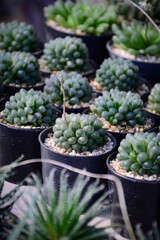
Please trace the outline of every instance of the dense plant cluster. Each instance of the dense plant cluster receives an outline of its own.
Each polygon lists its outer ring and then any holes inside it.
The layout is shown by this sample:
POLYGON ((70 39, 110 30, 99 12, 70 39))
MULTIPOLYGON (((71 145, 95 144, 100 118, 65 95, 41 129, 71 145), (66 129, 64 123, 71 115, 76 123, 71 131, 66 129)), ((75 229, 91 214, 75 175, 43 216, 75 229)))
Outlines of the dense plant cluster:
POLYGON ((3 117, 6 122, 11 124, 22 125, 43 126, 48 126, 54 124, 54 122, 56 118, 56 112, 53 106, 50 102, 50 98, 45 96, 41 91, 36 91, 32 89, 28 91, 24 90, 26 89, 21 89, 20 92, 16 93, 15 95, 10 97, 9 101, 6 102, 5 107, 3 114, 3 117))
POLYGON ((63 71, 57 74, 52 74, 49 79, 48 77, 45 81, 45 83, 44 92, 51 97, 51 101, 52 101, 57 104, 55 105, 62 106, 63 104, 63 94, 61 86, 61 82, 59 80, 59 75, 61 75, 63 80, 63 84, 65 92, 65 100, 71 105, 80 104, 78 103, 84 102, 88 102, 91 100, 92 94, 92 89, 89 83, 86 78, 82 77, 82 75, 75 72, 73 72, 67 73, 63 71))
POLYGON ((88 70, 89 66, 88 65, 88 50, 86 46, 82 41, 82 39, 74 37, 70 37, 68 36, 64 38, 56 38, 55 40, 51 40, 47 43, 45 45, 44 50, 44 54, 42 57, 43 61, 44 59, 44 63, 51 71, 60 70, 67 70, 74 71, 72 70, 79 71, 79 72, 88 70))
POLYGON ((30 25, 28 25, 25 23, 24 22, 20 23, 16 20, 12 21, 14 22, 4 23, 5 22, 0 23, 0 48, 1 50, 5 50, 10 52, 15 51, 19 51, 32 52, 36 50, 38 46, 38 37, 34 28, 30 25))
POLYGON ((160 35, 159 33, 151 23, 148 23, 146 31, 146 26, 139 22, 135 20, 130 23, 124 22, 122 24, 122 28, 114 24, 112 28, 114 33, 116 34, 113 38, 113 42, 117 44, 123 49, 134 55, 145 55, 147 54, 155 56, 159 56, 160 54, 160 35))
POLYGON ((31 85, 35 84, 41 80, 40 78, 39 71, 39 66, 37 62, 35 57, 32 54, 24 52, 11 52, 13 53, 2 51, 0 54, 0 75, 2 78, 4 83, 9 85, 10 84, 14 83, 15 84, 22 84, 31 85))
POLYGON ((96 75, 96 80, 101 86, 103 90, 109 90, 114 88, 118 88, 119 90, 130 91, 135 91, 138 85, 138 80, 139 78, 137 73, 138 71, 138 66, 134 65, 130 60, 125 60, 121 58, 114 59, 108 58, 101 64, 100 69, 97 70, 96 75))
POLYGON ((104 129, 100 128, 102 127, 102 122, 94 115, 85 115, 77 114, 71 113, 73 114, 66 114, 66 119, 68 123, 68 125, 64 119, 64 115, 62 118, 57 118, 56 123, 53 128, 54 135, 53 135, 56 146, 66 149, 70 152, 70 151, 74 150, 79 151, 77 150, 84 151, 93 150, 100 146, 104 145, 107 141, 108 138, 104 129))
POLYGON ((67 28, 71 28, 81 30, 79 31, 85 32, 91 34, 102 34, 110 27, 112 23, 116 23, 117 22, 117 18, 115 8, 114 6, 110 6, 108 7, 106 3, 102 2, 92 4, 91 2, 87 1, 78 0, 74 3, 69 0, 65 2, 61 0, 57 0, 54 5, 50 5, 44 9, 45 15, 47 19, 52 20, 53 20, 59 24, 67 28))
POLYGON ((95 99, 95 103, 94 104, 90 106, 92 112, 96 113, 99 116, 104 118, 109 122, 113 124, 119 124, 123 121, 124 121, 128 124, 126 125, 134 126, 137 124, 144 124, 146 119, 145 115, 143 111, 143 102, 138 94, 134 94, 131 92, 120 91, 116 89, 112 89, 109 91, 105 91, 103 92, 103 96, 99 96, 99 97, 95 99))
POLYGON ((152 111, 156 113, 160 113, 160 83, 156 83, 158 84, 155 84, 150 93, 150 94, 148 98, 148 108, 152 111))
POLYGON ((132 171, 136 172, 141 175, 147 174, 148 175, 155 174, 160 175, 160 136, 153 132, 151 133, 138 132, 133 135, 131 134, 127 134, 125 139, 122 140, 118 149, 119 153, 117 154, 117 158, 120 162, 120 166, 126 170, 129 171, 133 170, 132 171))

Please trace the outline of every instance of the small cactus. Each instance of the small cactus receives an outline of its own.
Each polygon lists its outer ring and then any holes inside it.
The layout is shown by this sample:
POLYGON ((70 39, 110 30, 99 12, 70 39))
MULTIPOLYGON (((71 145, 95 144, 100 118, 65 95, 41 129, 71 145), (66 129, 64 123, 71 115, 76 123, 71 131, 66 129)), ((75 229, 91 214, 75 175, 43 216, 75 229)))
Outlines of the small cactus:
POLYGON ((146 120, 146 117, 143 111, 143 102, 138 94, 133 94, 132 92, 128 92, 120 91, 116 89, 110 89, 112 90, 103 92, 103 96, 99 96, 99 97, 95 99, 95 103, 94 104, 90 106, 91 111, 97 114, 98 116, 102 117, 114 125, 119 124, 123 121, 124 121, 130 126, 134 126, 137 124, 144 124, 146 120))
POLYGON ((49 70, 54 71, 64 70, 69 71, 75 71, 79 72, 86 71, 89 69, 88 58, 88 50, 86 46, 82 41, 80 38, 72 37, 66 36, 68 37, 62 38, 56 38, 55 40, 51 40, 47 43, 45 45, 44 50, 44 54, 42 57, 43 62, 44 60, 44 65, 48 67, 49 70))
POLYGON ((24 22, 20 23, 18 21, 14 20, 14 21, 7 23, 3 23, 5 22, 0 23, 0 49, 3 50, 10 51, 8 52, 19 51, 32 52, 36 50, 38 46, 39 40, 38 42, 38 37, 34 28, 30 25, 28 25, 25 23, 24 22))
POLYGON ((149 109, 150 110, 153 112, 160 114, 160 83, 156 83, 152 89, 150 94, 148 98, 148 106, 147 106, 149 109))
POLYGON ((53 106, 50 102, 50 98, 45 96, 41 91, 36 91, 32 89, 28 91, 24 90, 26 89, 21 89, 20 91, 13 96, 10 97, 9 101, 6 102, 5 107, 3 114, 3 118, 6 122, 10 124, 23 125, 29 125, 38 127, 43 126, 49 126, 54 124, 56 117, 56 112, 53 106))
POLYGON ((51 97, 51 101, 52 101, 57 104, 55 105, 62 106, 63 104, 63 93, 61 88, 61 84, 58 77, 60 75, 62 75, 64 89, 65 91, 65 100, 71 105, 80 104, 78 103, 84 102, 88 102, 91 100, 92 94, 92 89, 86 78, 82 77, 82 75, 75 72, 73 72, 67 73, 63 71, 59 73, 50 75, 50 78, 46 79, 45 83, 44 92, 51 97))
POLYGON ((139 68, 135 65, 129 60, 125 60, 121 58, 114 59, 108 58, 110 59, 103 60, 105 61, 101 64, 100 69, 97 70, 96 74, 96 78, 95 80, 99 83, 102 88, 102 90, 105 90, 109 91, 110 89, 117 88, 120 90, 129 91, 135 91, 139 84, 138 82, 139 78, 137 73, 139 68))
POLYGON ((35 57, 32 54, 23 52, 11 52, 13 53, 2 51, 0 54, 0 76, 2 77, 4 84, 19 84, 17 85, 25 84, 26 86, 31 85, 33 85, 37 83, 41 80, 39 73, 39 66, 37 62, 35 57))
POLYGON ((154 132, 150 133, 146 132, 138 132, 133 135, 131 134, 127 134, 125 139, 122 140, 118 149, 119 153, 117 154, 117 158, 120 162, 120 166, 127 171, 133 171, 141 175, 147 174, 148 175, 155 174, 160 175, 160 136, 154 132))
POLYGON ((99 146, 101 146, 105 144, 108 140, 108 138, 104 129, 102 129, 102 122, 94 115, 85 115, 77 114, 71 113, 73 114, 66 114, 66 120, 65 122, 64 116, 61 118, 57 118, 56 122, 53 128, 53 133, 54 131, 53 137, 56 145, 61 148, 67 149, 68 152, 71 152, 72 150, 79 151, 86 151, 95 149, 99 146))

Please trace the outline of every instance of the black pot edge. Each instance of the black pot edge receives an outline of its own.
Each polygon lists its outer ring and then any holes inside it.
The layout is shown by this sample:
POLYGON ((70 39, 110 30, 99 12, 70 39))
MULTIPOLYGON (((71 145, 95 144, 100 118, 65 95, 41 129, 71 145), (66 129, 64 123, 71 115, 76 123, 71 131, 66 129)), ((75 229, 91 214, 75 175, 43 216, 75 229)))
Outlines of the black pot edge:
POLYGON ((160 132, 160 125, 158 126, 157 126, 149 130, 148 132, 156 132, 156 133, 160 132))
POLYGON ((3 104, 8 100, 9 96, 8 92, 7 92, 5 88, 3 91, 2 97, 0 99, 0 104, 3 104))
MULTIPOLYGON (((45 146, 45 145, 42 140, 43 136, 45 133, 47 134, 52 131, 52 127, 45 129, 39 134, 39 135, 38 139, 41 146, 43 146, 44 149, 45 147, 45 149, 55 153, 57 153, 62 156, 66 156, 66 154, 60 153, 52 150, 45 146)), ((111 139, 111 140, 114 144, 110 150, 109 151, 102 154, 97 155, 100 156, 101 156, 112 151, 114 151, 115 147, 116 149, 117 143, 115 137, 111 135, 111 134, 107 132, 107 134, 111 139)), ((96 155, 91 155, 93 156, 88 156, 86 157, 89 158, 96 157, 96 155)), ((87 156, 77 156, 76 157, 81 158, 83 158, 87 156)), ((68 155, 72 158, 73 158, 76 156, 73 155, 68 155)))
POLYGON ((151 181, 143 180, 138 179, 125 176, 120 174, 111 167, 110 167, 109 163, 112 159, 110 158, 114 157, 115 160, 115 157, 118 152, 114 152, 110 154, 107 158, 106 163, 107 167, 113 174, 114 175, 115 175, 119 178, 121 178, 132 182, 135 183, 151 184, 155 184, 159 183, 160 185, 160 180, 151 181))
POLYGON ((23 89, 30 90, 31 88, 35 89, 35 90, 39 88, 43 88, 45 85, 45 83, 43 81, 38 84, 35 84, 35 85, 28 87, 30 86, 26 86, 24 87, 19 85, 19 86, 10 85, 4 84, 3 84, 5 89, 6 89, 7 92, 7 89, 18 89, 19 90, 23 88, 23 89))

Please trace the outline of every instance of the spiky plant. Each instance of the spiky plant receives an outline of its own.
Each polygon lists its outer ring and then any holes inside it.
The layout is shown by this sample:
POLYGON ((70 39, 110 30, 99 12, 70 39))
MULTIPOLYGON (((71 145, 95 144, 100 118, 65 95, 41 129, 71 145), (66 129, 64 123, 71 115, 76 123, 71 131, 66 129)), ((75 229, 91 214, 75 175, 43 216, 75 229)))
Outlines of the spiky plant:
POLYGON ((135 20, 131 23, 123 22, 122 24, 122 28, 116 25, 113 25, 112 29, 115 34, 115 36, 113 36, 113 42, 118 45, 123 49, 129 52, 130 54, 135 55, 144 55, 159 56, 160 54, 160 35, 158 31, 156 29, 151 23, 146 24, 148 25, 143 25, 143 24, 135 20))
POLYGON ((51 97, 51 101, 52 101, 57 104, 55 105, 62 106, 63 104, 63 93, 61 87, 61 83, 59 80, 59 75, 62 75, 63 80, 63 84, 65 92, 65 100, 71 105, 79 104, 83 102, 88 102, 91 100, 92 94, 92 88, 89 83, 87 79, 82 76, 82 75, 75 72, 73 72, 67 73, 63 71, 59 73, 50 75, 50 78, 46 79, 45 82, 44 92, 51 97))
POLYGON ((114 59, 108 58, 109 59, 105 59, 96 73, 96 78, 95 80, 99 83, 102 88, 102 90, 109 90, 114 88, 118 88, 119 90, 130 91, 135 91, 139 84, 138 82, 139 78, 137 73, 139 68, 135 65, 129 60, 125 60, 121 58, 114 59))
POLYGON ((146 120, 146 117, 143 111, 143 102, 138 94, 133 94, 132 92, 128 92, 120 91, 116 89, 110 89, 112 90, 103 92, 103 96, 99 96, 99 97, 95 99, 95 103, 94 104, 90 106, 91 111, 97 114, 98 116, 102 117, 112 124, 119 124, 123 121, 125 121, 127 125, 131 126, 135 126, 137 124, 144 124, 146 120))
POLYGON ((85 115, 77 114, 71 113, 73 114, 67 114, 61 118, 57 118, 56 122, 53 128, 53 138, 56 145, 57 146, 61 148, 67 149, 68 152, 71 152, 72 150, 79 151, 86 151, 95 149, 99 146, 101 146, 105 144, 108 140, 108 138, 104 129, 102 129, 102 122, 94 115, 85 115))
POLYGON ((133 171, 141 175, 147 174, 148 175, 155 174, 160 175, 160 136, 154 132, 150 133, 146 132, 146 133, 142 132, 138 132, 133 135, 131 134, 127 134, 125 139, 122 140, 118 149, 119 153, 117 154, 117 158, 120 162, 119 163, 121 167, 127 171, 133 171))
POLYGON ((7 23, 3 23, 5 22, 0 23, 0 49, 3 50, 10 51, 8 52, 19 51, 32 52, 36 50, 39 42, 38 37, 35 30, 32 25, 28 25, 24 22, 19 23, 17 20, 14 20, 14 21, 7 23))
POLYGON ((98 188, 98 181, 88 186, 88 179, 84 178, 83 176, 79 176, 73 185, 72 189, 68 188, 68 180, 66 175, 62 171, 60 178, 59 200, 57 199, 55 186, 53 182, 54 176, 50 175, 47 181, 47 190, 48 194, 44 195, 43 189, 41 185, 37 179, 36 187, 37 191, 35 196, 31 195, 31 203, 27 205, 27 210, 25 214, 23 219, 20 220, 18 224, 10 235, 8 240, 23 240, 27 239, 38 240, 85 240, 102 240, 108 238, 107 234, 104 228, 97 228, 97 224, 88 225, 92 219, 97 216, 101 213, 107 208, 102 207, 105 201, 107 193, 104 194, 98 199, 87 209, 88 204, 91 200, 94 194, 98 193, 102 190, 102 186, 98 188), (83 217, 80 215, 86 211, 83 217), (84 189, 86 190, 84 194, 84 189))
POLYGON ((74 3, 69 0, 65 2, 61 0, 57 0, 54 4, 55 5, 50 5, 44 9, 44 13, 47 19, 49 20, 53 20, 66 28, 70 28, 79 30, 86 33, 93 34, 97 35, 102 34, 114 23, 118 22, 117 19, 116 11, 114 6, 107 6, 107 4, 103 2, 96 3, 92 4, 91 2, 87 1, 78 0, 74 3))
POLYGON ((148 106, 147 104, 148 109, 152 111, 153 112, 160 114, 160 83, 156 83, 152 89, 151 88, 151 92, 148 98, 148 106))
POLYGON ((20 125, 42 126, 46 126, 53 125, 55 121, 56 117, 56 112, 54 108, 52 103, 50 103, 50 97, 46 97, 41 91, 36 91, 32 89, 28 91, 24 90, 26 89, 21 89, 20 91, 13 96, 10 97, 9 101, 6 102, 5 107, 3 114, 3 118, 6 123, 20 125))
POLYGON ((39 72, 39 66, 37 62, 35 57, 32 54, 23 52, 12 52, 12 53, 4 51, 0 53, 0 76, 2 77, 4 84, 10 85, 11 84, 16 84, 20 85, 25 84, 26 86, 31 85, 33 85, 37 83, 41 80, 39 72))
POLYGON ((79 72, 86 71, 89 69, 88 56, 88 50, 85 44, 80 38, 72 37, 66 36, 68 37, 62 38, 56 38, 55 40, 51 40, 47 43, 44 46, 44 56, 43 54, 42 59, 44 62, 45 66, 47 66, 49 70, 54 71, 64 70, 69 71, 75 71, 79 72))

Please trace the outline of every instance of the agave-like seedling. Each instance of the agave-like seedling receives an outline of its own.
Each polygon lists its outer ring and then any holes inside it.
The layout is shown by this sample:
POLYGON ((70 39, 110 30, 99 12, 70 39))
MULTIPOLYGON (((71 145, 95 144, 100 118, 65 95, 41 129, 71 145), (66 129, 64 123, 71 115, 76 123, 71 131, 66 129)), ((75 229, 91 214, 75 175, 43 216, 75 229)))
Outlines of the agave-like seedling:
POLYGON ((79 104, 83 102, 88 102, 91 100, 92 94, 92 88, 87 80, 88 79, 82 76, 82 75, 75 72, 73 72, 67 73, 63 71, 59 73, 50 75, 50 78, 46 79, 45 82, 44 92, 51 97, 51 101, 52 101, 57 104, 55 105, 62 106, 63 104, 63 94, 61 86, 61 82, 59 80, 59 75, 62 75, 63 83, 65 94, 65 100, 71 105, 79 104))
POLYGON ((42 59, 44 62, 45 66, 46 66, 52 71, 62 70, 71 71, 75 71, 79 72, 86 71, 89 69, 88 58, 88 50, 85 44, 80 38, 72 37, 66 36, 68 37, 62 38, 56 38, 55 40, 51 40, 47 43, 45 43, 44 48, 44 56, 43 54, 42 59))
POLYGON ((4 84, 17 84, 19 85, 24 84, 28 86, 29 85, 33 85, 37 83, 41 80, 39 72, 39 66, 37 62, 35 57, 32 54, 24 52, 11 52, 13 53, 2 51, 0 54, 0 75, 3 80, 4 84))
POLYGON ((12 21, 14 22, 4 23, 5 22, 0 23, 0 48, 1 50, 5 50, 10 52, 15 51, 19 51, 32 52, 36 50, 39 42, 38 37, 35 30, 32 25, 28 25, 24 22, 20 23, 16 20, 12 21))
POLYGON ((54 176, 50 175, 47 182, 47 186, 48 194, 44 194, 42 185, 36 180, 36 194, 31 196, 31 200, 27 207, 27 211, 24 213, 24 218, 21 219, 15 227, 8 238, 8 240, 25 240, 29 239, 36 240, 49 240, 53 239, 60 240, 103 240, 108 239, 108 235, 103 227, 97 227, 98 223, 89 224, 93 218, 97 216, 106 210, 106 207, 103 207, 105 199, 108 194, 107 192, 94 202, 91 207, 87 208, 88 204, 92 199, 94 195, 98 193, 103 189, 102 186, 98 186, 98 182, 88 185, 88 179, 84 178, 82 175, 78 177, 74 184, 72 188, 68 188, 68 180, 66 175, 62 171, 60 178, 59 200, 57 198, 56 191, 53 180, 54 176), (86 211, 83 217, 82 215, 86 209, 86 211))
POLYGON ((32 89, 28 91, 24 90, 26 89, 21 89, 20 91, 13 96, 10 97, 9 101, 6 102, 5 107, 3 114, 3 117, 4 121, 10 124, 22 125, 41 126, 46 126, 53 125, 55 121, 56 117, 56 112, 54 108, 52 103, 50 101, 50 96, 46 97, 41 91, 36 91, 32 89))
POLYGON ((151 23, 148 23, 148 27, 146 31, 146 26, 139 22, 135 20, 131 23, 123 22, 122 24, 122 28, 116 25, 113 25, 112 29, 115 34, 115 36, 113 36, 113 42, 118 45, 123 49, 134 55, 144 55, 159 56, 160 54, 160 35, 159 33, 151 23))
POLYGON ((127 134, 125 139, 122 140, 118 149, 119 153, 117 154, 117 158, 120 162, 120 166, 127 171, 133 171, 141 175, 147 174, 148 175, 155 174, 160 175, 160 136, 154 132, 150 133, 138 132, 133 135, 131 134, 127 134))
POLYGON ((69 0, 65 2, 61 0, 57 0, 54 5, 50 5, 44 9, 45 17, 50 20, 53 20, 66 28, 69 28, 76 29, 89 34, 93 34, 97 35, 102 34, 114 23, 118 22, 115 8, 112 4, 112 6, 108 6, 106 3, 102 2, 92 4, 91 2, 87 1, 78 0, 74 3, 69 0))
POLYGON ((108 138, 104 129, 102 129, 102 122, 94 115, 85 115, 77 114, 71 113, 73 114, 66 114, 66 121, 64 117, 64 116, 61 118, 57 118, 55 125, 53 126, 53 130, 54 134, 53 135, 54 141, 57 147, 63 148, 70 152, 73 150, 78 151, 78 150, 82 151, 86 151, 95 149, 99 146, 101 146, 105 144, 108 140, 108 138))
POLYGON ((147 107, 153 112, 160 114, 160 83, 156 83, 152 89, 151 88, 151 92, 148 98, 148 103, 147 107))
POLYGON ((112 90, 103 92, 103 96, 99 96, 99 97, 95 99, 95 103, 94 104, 90 106, 91 111, 95 113, 99 116, 104 118, 105 119, 109 122, 115 125, 115 124, 119 124, 123 121, 124 121, 130 126, 134 126, 137 124, 144 124, 146 120, 146 117, 143 111, 143 102, 138 94, 134 94, 131 92, 120 91, 116 89, 110 89, 112 90))
POLYGON ((96 73, 96 78, 95 80, 99 83, 102 88, 102 90, 107 90, 107 91, 111 89, 118 88, 119 90, 130 91, 135 91, 139 84, 138 82, 139 78, 137 73, 138 71, 138 66, 134 65, 130 60, 125 60, 121 58, 114 59, 108 58, 109 59, 105 59, 96 73))

